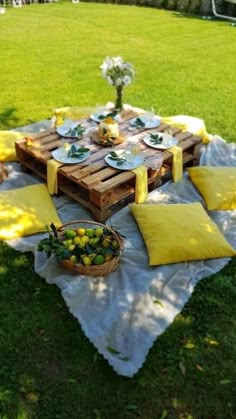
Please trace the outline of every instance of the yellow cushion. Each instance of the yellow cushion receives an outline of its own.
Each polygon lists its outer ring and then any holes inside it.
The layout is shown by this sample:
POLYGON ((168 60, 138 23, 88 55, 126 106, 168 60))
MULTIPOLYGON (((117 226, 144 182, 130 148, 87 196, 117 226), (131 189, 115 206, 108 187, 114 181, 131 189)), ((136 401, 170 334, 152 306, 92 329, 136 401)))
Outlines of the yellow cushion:
POLYGON ((25 136, 25 133, 16 132, 10 131, 0 131, 0 161, 16 161, 18 160, 16 156, 15 147, 15 142, 25 136))
POLYGON ((31 235, 37 233, 46 231, 46 225, 50 225, 52 221, 56 226, 60 226, 61 222, 58 216, 52 200, 45 185, 41 184, 37 185, 33 185, 11 190, 0 191, 0 240, 6 240, 31 235))
POLYGON ((225 239, 214 222, 209 217, 200 203, 195 203, 191 204, 159 204, 154 205, 150 204, 133 204, 129 206, 132 213, 138 225, 146 245, 149 257, 149 265, 152 266, 194 260, 201 260, 214 258, 231 257, 236 255, 236 252, 225 239))
POLYGON ((209 210, 227 210, 236 209, 236 168, 232 167, 218 167, 200 166, 198 167, 189 168, 188 172, 192 181, 203 197, 209 210))

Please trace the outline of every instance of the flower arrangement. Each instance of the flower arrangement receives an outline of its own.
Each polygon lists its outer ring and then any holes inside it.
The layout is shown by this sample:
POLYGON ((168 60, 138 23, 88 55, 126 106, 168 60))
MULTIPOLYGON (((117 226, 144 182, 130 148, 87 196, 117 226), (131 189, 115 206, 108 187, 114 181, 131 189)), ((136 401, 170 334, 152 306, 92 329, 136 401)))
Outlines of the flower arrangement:
POLYGON ((123 87, 131 84, 135 74, 133 67, 130 63, 124 62, 121 57, 107 57, 101 66, 102 74, 104 78, 106 78, 109 84, 115 86, 116 90, 116 94, 115 109, 117 111, 122 111, 122 99, 123 87))

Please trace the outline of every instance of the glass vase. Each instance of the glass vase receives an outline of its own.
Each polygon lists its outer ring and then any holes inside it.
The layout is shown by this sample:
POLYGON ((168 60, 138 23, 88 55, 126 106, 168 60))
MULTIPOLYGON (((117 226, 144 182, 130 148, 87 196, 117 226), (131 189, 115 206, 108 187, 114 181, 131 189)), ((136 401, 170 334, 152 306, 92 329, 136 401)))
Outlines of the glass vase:
POLYGON ((122 102, 123 86, 117 86, 116 89, 116 94, 115 109, 118 113, 119 112, 122 110, 123 106, 122 102))

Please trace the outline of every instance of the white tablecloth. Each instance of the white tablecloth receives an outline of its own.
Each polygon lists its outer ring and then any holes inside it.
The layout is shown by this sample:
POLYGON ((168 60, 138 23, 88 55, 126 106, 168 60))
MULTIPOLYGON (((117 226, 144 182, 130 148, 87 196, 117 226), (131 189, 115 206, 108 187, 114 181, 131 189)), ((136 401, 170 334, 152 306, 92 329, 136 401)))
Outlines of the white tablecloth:
MULTIPOLYGON (((12 246, 21 251, 32 251, 35 255, 35 271, 50 284, 55 284, 59 287, 70 312, 77 318, 85 334, 119 375, 131 377, 138 371, 143 364, 150 348, 156 339, 171 323, 191 296, 195 286, 201 279, 221 270, 229 262, 228 258, 172 264, 158 267, 149 267, 147 254, 142 237, 127 206, 109 220, 118 230, 126 236, 125 247, 117 270, 105 277, 86 277, 70 274, 59 266, 54 258, 47 260, 45 254, 37 252, 37 242, 46 235, 41 234, 7 242, 12 246), (158 300, 162 304, 155 304, 153 300, 158 300)), ((169 182, 149 195, 148 203, 182 203, 203 201, 186 174, 180 183, 169 182)), ((213 137, 213 141, 207 146, 203 146, 201 158, 201 165, 216 165, 236 166, 236 144, 228 144, 219 137, 213 137)), ((77 219, 91 219, 90 214, 75 202, 64 196, 53 198, 62 222, 77 219)), ((236 248, 236 211, 219 211, 210 213, 211 218, 215 221, 227 240, 236 248)), ((21 172, 20 164, 7 164, 11 175, 0 187, 2 189, 19 187, 39 182, 37 178, 21 172)))

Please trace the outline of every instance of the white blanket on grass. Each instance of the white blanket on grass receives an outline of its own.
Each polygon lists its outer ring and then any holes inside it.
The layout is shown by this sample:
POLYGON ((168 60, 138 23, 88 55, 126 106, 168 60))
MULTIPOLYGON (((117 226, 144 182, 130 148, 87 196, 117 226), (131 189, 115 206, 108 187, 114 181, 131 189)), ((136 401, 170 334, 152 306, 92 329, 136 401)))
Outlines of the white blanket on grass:
MULTIPOLYGON (((110 219, 113 226, 126 236, 125 243, 125 248, 116 271, 105 277, 86 277, 79 275, 69 274, 59 266, 53 257, 47 260, 44 254, 37 251, 37 242, 46 235, 40 234, 7 242, 12 246, 21 251, 32 251, 35 255, 35 271, 50 284, 55 284, 59 287, 70 312, 77 318, 83 330, 86 335, 117 373, 130 378, 142 367, 149 350, 158 336, 169 326, 191 296, 195 286, 201 279, 219 271, 229 262, 229 258, 216 259, 173 264, 157 267, 149 267, 147 254, 142 237, 129 209, 126 207, 110 219), (159 300, 161 304, 154 304, 154 300, 159 300)), ((203 201, 186 174, 180 183, 169 182, 149 195, 148 203, 183 203, 203 201)), ((201 157, 201 164, 206 165, 236 166, 236 144, 228 144, 219 137, 213 137, 213 141, 207 146, 203 146, 201 157)), ((236 248, 236 211, 218 211, 209 213, 231 245, 236 248)), ((54 199, 60 217, 63 222, 76 219, 91 219, 90 214, 77 203, 64 196, 54 199)), ((0 189, 20 187, 38 182, 37 178, 22 173, 19 164, 9 164, 11 171, 10 177, 1 185, 0 189)))

